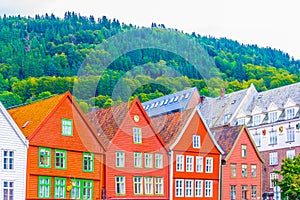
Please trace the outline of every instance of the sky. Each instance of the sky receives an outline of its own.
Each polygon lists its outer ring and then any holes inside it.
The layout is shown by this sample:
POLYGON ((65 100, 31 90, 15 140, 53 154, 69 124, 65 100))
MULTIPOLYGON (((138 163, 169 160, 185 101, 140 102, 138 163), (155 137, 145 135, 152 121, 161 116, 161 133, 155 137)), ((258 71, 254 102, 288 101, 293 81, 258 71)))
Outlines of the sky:
POLYGON ((152 22, 159 24, 163 24, 167 27, 176 29, 188 33, 194 32, 202 36, 212 36, 217 38, 224 37, 235 40, 244 44, 255 44, 261 47, 269 47, 277 49, 287 53, 296 59, 300 59, 300 20, 299 0, 198 0, 130 0, 26 0, 0 0, 0 15, 6 14, 7 16, 12 15, 30 16, 54 13, 57 17, 63 17, 66 11, 73 11, 84 16, 94 15, 95 18, 105 16, 110 19, 116 19, 127 24, 131 24, 143 27, 150 27, 152 22))

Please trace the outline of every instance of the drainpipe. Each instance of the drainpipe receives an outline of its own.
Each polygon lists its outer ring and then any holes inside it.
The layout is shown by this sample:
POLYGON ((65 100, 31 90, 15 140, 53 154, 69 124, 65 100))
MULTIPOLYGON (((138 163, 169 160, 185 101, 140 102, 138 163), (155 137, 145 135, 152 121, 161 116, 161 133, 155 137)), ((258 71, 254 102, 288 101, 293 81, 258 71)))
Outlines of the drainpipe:
POLYGON ((222 194, 223 184, 222 186, 223 182, 223 165, 226 165, 226 161, 222 159, 222 157, 220 154, 220 174, 219 189, 219 200, 222 200, 222 194))
POLYGON ((169 185, 170 183, 169 188, 169 199, 172 200, 173 198, 173 152, 172 150, 168 152, 169 158, 170 156, 169 161, 170 161, 169 164, 170 162, 169 167, 169 185))

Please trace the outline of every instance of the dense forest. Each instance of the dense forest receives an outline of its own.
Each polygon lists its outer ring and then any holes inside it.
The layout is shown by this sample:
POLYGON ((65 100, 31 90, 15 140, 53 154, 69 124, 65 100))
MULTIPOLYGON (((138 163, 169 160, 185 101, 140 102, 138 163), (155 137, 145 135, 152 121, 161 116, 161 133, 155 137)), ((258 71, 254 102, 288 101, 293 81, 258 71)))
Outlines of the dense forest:
POLYGON ((52 14, 38 15, 34 17, 6 16, 0 17, 0 101, 7 107, 30 102, 69 90, 75 94, 82 108, 86 111, 91 107, 108 107, 138 96, 142 102, 189 87, 197 87, 202 95, 211 96, 217 96, 222 87, 228 93, 249 87, 253 83, 259 91, 275 88, 300 81, 300 61, 279 50, 269 48, 260 48, 256 45, 245 45, 229 39, 204 36, 194 33, 188 34, 176 29, 167 28, 162 24, 152 23, 150 28, 137 27, 131 24, 120 23, 117 19, 108 19, 104 16, 96 19, 92 16, 87 17, 71 12, 66 12, 63 19, 57 17, 52 14))

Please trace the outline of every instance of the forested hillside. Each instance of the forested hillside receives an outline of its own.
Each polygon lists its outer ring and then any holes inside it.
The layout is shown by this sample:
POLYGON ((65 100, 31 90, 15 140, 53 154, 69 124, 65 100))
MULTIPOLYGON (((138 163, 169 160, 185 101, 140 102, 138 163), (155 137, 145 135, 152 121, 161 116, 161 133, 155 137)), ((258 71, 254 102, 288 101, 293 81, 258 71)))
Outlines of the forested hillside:
MULTIPOLYGON (((213 96, 218 95, 220 88, 225 88, 227 93, 249 87, 252 82, 259 91, 282 86, 300 81, 299 74, 300 60, 295 60, 286 53, 270 48, 260 48, 255 45, 244 45, 237 42, 223 38, 218 39, 213 37, 201 36, 195 33, 188 34, 153 23, 151 28, 153 41, 158 33, 169 45, 175 48, 173 52, 152 48, 135 49, 120 56, 111 63, 105 71, 95 63, 85 65, 84 72, 89 78, 79 78, 78 75, 83 63, 96 53, 100 58, 111 57, 116 52, 120 51, 114 43, 110 42, 109 38, 127 31, 139 30, 139 37, 144 37, 149 30, 140 28, 130 24, 121 23, 116 19, 111 20, 104 17, 96 19, 92 16, 87 17, 75 13, 67 12, 62 20, 52 14, 32 17, 10 16, 4 16, 0 18, 0 101, 8 107, 46 97, 52 94, 62 93, 68 90, 83 94, 94 93, 94 97, 81 95, 79 100, 81 106, 87 110, 93 104, 98 107, 106 107, 129 99, 126 92, 134 91, 133 96, 138 96, 144 101, 195 85, 203 95, 213 96), (185 55, 189 55, 191 50, 181 47, 178 40, 185 37, 191 39, 205 49, 209 56, 201 56, 201 64, 214 75, 208 80, 204 80, 200 73, 189 61, 174 53, 180 51, 185 55), (117 82, 123 86, 118 95, 112 95, 117 82), (110 50, 102 49, 100 44, 105 44, 110 50), (95 91, 91 91, 90 84, 97 86, 95 91), (83 87, 72 87, 78 83, 83 87), (217 66, 216 70, 211 66, 217 66)), ((126 38, 129 45, 135 46, 139 41, 134 38, 126 38)))

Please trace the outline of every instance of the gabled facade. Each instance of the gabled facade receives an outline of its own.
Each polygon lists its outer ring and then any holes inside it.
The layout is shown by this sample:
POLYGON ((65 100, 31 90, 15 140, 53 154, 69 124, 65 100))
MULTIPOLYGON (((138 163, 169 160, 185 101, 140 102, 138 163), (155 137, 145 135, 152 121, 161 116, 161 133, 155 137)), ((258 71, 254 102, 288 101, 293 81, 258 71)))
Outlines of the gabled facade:
POLYGON ((222 173, 222 188, 221 199, 226 200, 234 200, 239 199, 243 200, 250 199, 260 199, 262 196, 261 190, 262 180, 262 166, 264 161, 261 156, 254 143, 250 134, 247 129, 243 126, 225 126, 211 129, 218 143, 225 152, 222 157, 224 165, 221 167, 222 173))
POLYGON ((161 136, 169 148, 170 162, 170 199, 219 199, 220 179, 220 170, 221 155, 223 152, 216 142, 205 123, 203 121, 200 112, 197 108, 194 108, 159 116, 152 118, 153 122, 161 136))
POLYGON ((0 101, 0 199, 25 199, 26 187, 26 174, 27 154, 28 142, 20 130, 4 107, 0 101))
POLYGON ((107 149, 106 158, 106 199, 169 199, 169 171, 168 162, 169 164, 168 152, 162 139, 156 132, 151 123, 150 119, 144 110, 137 97, 132 103, 124 103, 117 106, 106 109, 102 109, 88 114, 88 118, 97 130, 100 138, 105 144, 107 149))
POLYGON ((98 139, 97 134, 87 120, 70 93, 68 92, 64 94, 55 96, 26 105, 7 110, 30 143, 27 156, 27 182, 26 199, 52 199, 59 198, 68 199, 72 198, 77 199, 101 199, 103 186, 103 172, 104 150, 102 143, 98 139))

